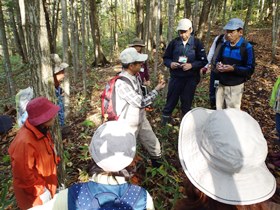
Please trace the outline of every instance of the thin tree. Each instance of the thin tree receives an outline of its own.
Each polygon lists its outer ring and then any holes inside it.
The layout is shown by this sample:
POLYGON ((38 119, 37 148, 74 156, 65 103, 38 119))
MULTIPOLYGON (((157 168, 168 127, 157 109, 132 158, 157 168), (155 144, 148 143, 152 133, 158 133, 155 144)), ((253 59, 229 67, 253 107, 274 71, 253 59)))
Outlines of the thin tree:
POLYGON ((0 0, 0 39, 2 43, 3 51, 3 63, 6 75, 8 90, 9 95, 10 97, 14 95, 15 95, 15 91, 14 84, 12 77, 12 69, 9 57, 8 46, 6 35, 5 25, 3 13, 2 6, 2 1, 0 0))
POLYGON ((272 61, 274 62, 276 59, 276 54, 277 50, 276 50, 278 42, 280 29, 280 23, 279 25, 280 17, 280 11, 279 13, 280 5, 280 0, 273 0, 272 3, 272 9, 273 7, 272 16, 273 21, 272 28, 272 61))
MULTIPOLYGON (((69 51, 68 32, 67 5, 67 1, 65 0, 61 0, 61 9, 62 29, 62 58, 63 62, 70 63, 69 60, 69 51)), ((63 82, 64 88, 64 98, 65 118, 67 119, 68 116, 70 112, 70 91, 69 68, 67 68, 63 71, 65 72, 65 77, 63 82)))
POLYGON ((143 0, 135 0, 135 10, 136 16, 135 14, 136 20, 136 36, 142 39, 143 39, 143 23, 144 25, 143 20, 144 15, 143 4, 143 0))
POLYGON ((207 22, 210 10, 212 4, 212 0, 205 0, 204 2, 203 0, 203 5, 202 10, 200 16, 198 27, 197 36, 200 39, 202 39, 203 34, 206 29, 207 22))
POLYGON ((158 72, 157 70, 158 64, 159 49, 160 43, 160 20, 161 4, 161 0, 157 0, 157 3, 155 9, 157 11, 156 22, 156 35, 155 46, 154 63, 154 76, 156 79, 156 76, 158 72))
POLYGON ((243 32, 244 36, 246 35, 249 21, 251 20, 251 16, 253 4, 253 1, 249 1, 249 3, 247 11, 244 25, 243 32))
POLYGON ((168 3, 168 23, 167 40, 167 46, 168 44, 171 40, 172 40, 174 31, 174 14, 175 0, 169 0, 168 3))
POLYGON ((190 0, 185 0, 184 3, 184 18, 190 18, 191 16, 191 4, 190 0))
POLYGON ((86 98, 87 89, 86 86, 86 67, 87 69, 86 62, 86 55, 85 38, 85 0, 82 0, 81 5, 82 3, 82 8, 81 29, 82 45, 82 67, 83 83, 83 93, 86 98))

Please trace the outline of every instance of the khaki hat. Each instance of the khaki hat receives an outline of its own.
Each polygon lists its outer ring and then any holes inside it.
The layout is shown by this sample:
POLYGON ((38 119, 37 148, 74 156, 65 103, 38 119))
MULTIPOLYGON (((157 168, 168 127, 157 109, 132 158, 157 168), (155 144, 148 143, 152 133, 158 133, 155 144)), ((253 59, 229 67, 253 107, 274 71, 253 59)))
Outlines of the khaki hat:
POLYGON ((183 119, 180 127, 178 151, 181 164, 187 176, 194 186, 211 198, 220 202, 232 205, 250 205, 262 202, 272 197, 276 189, 276 180, 266 166, 265 161, 268 152, 267 143, 263 135, 258 122, 247 113, 238 109, 211 110, 202 108, 195 108, 186 114, 183 119))
POLYGON ((138 46, 145 47, 145 45, 142 39, 138 38, 134 38, 136 39, 133 39, 131 44, 129 44, 129 48, 130 47, 138 46))
POLYGON ((183 18, 185 19, 181 19, 178 23, 177 29, 175 30, 179 31, 181 30, 185 31, 190 29, 191 27, 191 33, 193 29, 192 28, 192 23, 189 19, 183 18))
POLYGON ((56 74, 63 70, 69 66, 67 63, 62 62, 62 61, 58 54, 51 54, 51 60, 55 66, 54 69, 54 74, 56 74))

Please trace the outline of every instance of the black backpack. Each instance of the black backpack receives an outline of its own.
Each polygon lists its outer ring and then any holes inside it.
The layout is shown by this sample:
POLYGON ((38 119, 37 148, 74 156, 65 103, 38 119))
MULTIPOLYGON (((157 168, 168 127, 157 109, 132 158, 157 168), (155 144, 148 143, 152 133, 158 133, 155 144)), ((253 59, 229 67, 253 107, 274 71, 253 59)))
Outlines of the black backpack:
MULTIPOLYGON (((224 46, 223 38, 224 34, 223 34, 219 36, 216 43, 216 47, 215 52, 211 61, 211 64, 213 64, 213 71, 217 72, 215 70, 216 65, 215 64, 216 59, 220 52, 224 50, 224 46), (215 55, 215 59, 214 57, 215 55)), ((244 39, 244 40, 240 47, 240 51, 241 57, 247 59, 247 56, 248 58, 246 47, 247 49, 247 44, 250 43, 251 45, 255 45, 255 43, 251 42, 248 41, 244 39)), ((249 80, 253 74, 255 70, 256 63, 255 62, 254 48, 252 48, 253 52, 252 70, 248 74, 246 78, 246 80, 249 80)), ((244 60, 244 63, 247 63, 247 60, 244 60)))

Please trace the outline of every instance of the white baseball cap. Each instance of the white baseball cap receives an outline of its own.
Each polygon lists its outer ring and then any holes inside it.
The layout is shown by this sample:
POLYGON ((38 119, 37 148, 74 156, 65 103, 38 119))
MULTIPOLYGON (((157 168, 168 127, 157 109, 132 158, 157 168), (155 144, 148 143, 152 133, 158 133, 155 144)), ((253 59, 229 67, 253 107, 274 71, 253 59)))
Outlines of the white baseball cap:
POLYGON ((192 23, 189 19, 183 18, 185 19, 181 19, 178 23, 177 29, 176 29, 177 31, 182 30, 183 30, 185 31, 190 29, 190 27, 192 32, 192 23))
POLYGON ((137 52, 137 51, 134 47, 131 47, 127 48, 121 52, 120 57, 121 63, 126 64, 128 64, 136 62, 143 62, 147 60, 148 56, 147 54, 142 54, 137 52))
POLYGON ((233 205, 248 205, 258 203, 266 200, 274 195, 276 188, 276 183, 275 179, 264 163, 268 152, 267 143, 263 135, 258 122, 245 112, 238 109, 211 110, 202 108, 196 108, 187 113, 184 117, 181 124, 179 136, 179 143, 178 148, 180 161, 185 173, 194 186, 211 198, 220 202, 233 205))
POLYGON ((130 130, 127 124, 123 122, 117 121, 108 121, 100 126, 95 132, 93 136, 89 147, 89 151, 93 159, 97 165, 105 171, 110 172, 116 172, 120 171, 126 167, 132 162, 136 152, 136 139, 134 134, 130 130))

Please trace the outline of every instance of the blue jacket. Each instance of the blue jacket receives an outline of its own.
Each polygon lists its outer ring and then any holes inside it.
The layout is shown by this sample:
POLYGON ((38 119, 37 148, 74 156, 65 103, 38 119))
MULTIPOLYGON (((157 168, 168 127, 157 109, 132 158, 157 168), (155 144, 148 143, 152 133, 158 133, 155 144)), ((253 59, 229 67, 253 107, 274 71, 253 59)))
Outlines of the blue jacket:
POLYGON ((254 53, 252 45, 248 42, 246 45, 246 56, 248 57, 242 57, 240 49, 242 44, 245 40, 242 36, 235 46, 230 46, 230 42, 228 41, 225 42, 221 49, 222 49, 216 59, 216 63, 221 62, 224 64, 234 65, 234 71, 230 72, 219 72, 220 83, 223 85, 230 86, 238 85, 243 83, 247 80, 248 76, 249 73, 253 71, 254 65, 254 53))
POLYGON ((199 77, 200 75, 200 69, 205 66, 208 62, 206 56, 205 50, 203 44, 197 39, 196 39, 192 36, 191 36, 188 41, 185 47, 184 47, 182 39, 179 37, 176 38, 171 41, 168 46, 163 57, 164 61, 164 65, 169 68, 170 68, 171 64, 171 62, 178 62, 179 56, 186 56, 187 58, 187 63, 191 63, 192 65, 192 69, 188 71, 183 71, 183 69, 181 68, 170 70, 170 76, 173 77, 194 77, 192 76, 199 77))

